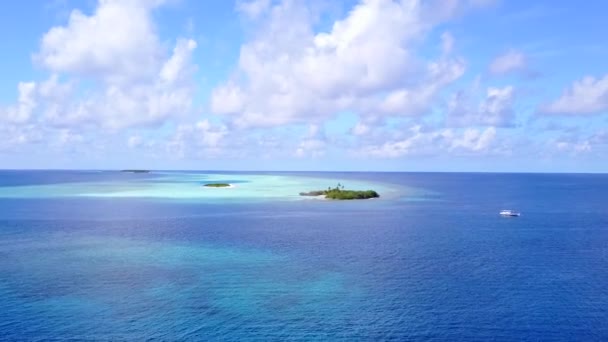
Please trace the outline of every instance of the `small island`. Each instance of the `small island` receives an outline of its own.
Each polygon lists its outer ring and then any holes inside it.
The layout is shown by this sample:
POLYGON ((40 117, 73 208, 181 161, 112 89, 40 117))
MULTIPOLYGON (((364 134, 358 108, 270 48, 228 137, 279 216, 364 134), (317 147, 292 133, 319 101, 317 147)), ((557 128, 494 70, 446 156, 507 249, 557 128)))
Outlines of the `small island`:
POLYGON ((232 185, 228 183, 207 183, 209 184, 204 184, 205 187, 222 188, 231 187, 232 185))
POLYGON ((122 170, 119 172, 130 173, 149 173, 150 171, 151 170, 135 169, 124 169, 126 170, 122 170))
POLYGON ((307 192, 301 192, 300 195, 303 196, 325 196, 326 199, 339 200, 349 200, 364 199, 377 198, 381 196, 374 190, 345 190, 343 185, 339 184, 334 188, 329 187, 327 190, 318 190, 307 192))

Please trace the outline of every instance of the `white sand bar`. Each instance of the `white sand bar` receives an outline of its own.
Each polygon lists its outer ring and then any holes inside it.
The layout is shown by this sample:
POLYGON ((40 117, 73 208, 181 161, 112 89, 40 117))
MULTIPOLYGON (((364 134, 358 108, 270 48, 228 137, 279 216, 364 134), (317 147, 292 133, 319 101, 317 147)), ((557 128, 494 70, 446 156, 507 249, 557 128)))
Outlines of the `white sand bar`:
POLYGON ((182 173, 169 172, 165 173, 156 173, 140 179, 133 177, 109 181, 105 180, 97 182, 69 183, 22 186, 0 187, 0 198, 96 197, 135 198, 199 199, 271 199, 300 200, 311 199, 306 196, 300 196, 299 193, 314 190, 320 190, 335 186, 339 183, 344 184, 348 189, 357 190, 374 189, 382 195, 397 192, 390 185, 356 180, 352 180, 284 175, 267 175, 182 173), (203 186, 210 183, 229 183, 231 187, 217 188, 203 186))

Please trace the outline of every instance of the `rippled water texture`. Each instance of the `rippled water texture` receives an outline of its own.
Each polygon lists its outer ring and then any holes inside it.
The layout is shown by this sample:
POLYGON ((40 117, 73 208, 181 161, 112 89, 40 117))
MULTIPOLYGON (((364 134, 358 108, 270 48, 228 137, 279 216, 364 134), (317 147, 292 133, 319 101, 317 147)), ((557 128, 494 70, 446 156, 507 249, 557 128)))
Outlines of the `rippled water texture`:
POLYGON ((387 173, 174 173, 134 174, 64 171, 0 171, 0 340, 84 339, 95 340, 298 340, 579 341, 608 340, 608 213, 606 205, 607 175, 445 174, 387 173), (296 193, 333 185, 340 182, 351 188, 374 188, 383 195, 379 200, 349 201, 302 200, 296 193), (237 185, 233 189, 207 189, 202 184, 219 181, 237 185), (523 212, 520 218, 503 218, 498 215, 500 209, 513 209, 523 212))

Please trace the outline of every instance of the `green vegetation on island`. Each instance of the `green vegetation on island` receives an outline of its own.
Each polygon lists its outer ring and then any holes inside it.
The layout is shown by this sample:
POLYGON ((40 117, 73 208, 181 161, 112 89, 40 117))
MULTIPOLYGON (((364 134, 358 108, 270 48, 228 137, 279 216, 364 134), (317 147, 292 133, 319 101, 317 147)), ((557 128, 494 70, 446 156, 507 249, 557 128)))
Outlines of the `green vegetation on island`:
POLYGON ((326 199, 343 200, 349 200, 364 199, 377 198, 381 196, 374 190, 345 190, 343 185, 339 184, 334 188, 329 187, 327 190, 319 190, 307 192, 301 192, 300 195, 303 196, 320 196, 324 195, 326 199))
POLYGON ((210 187, 219 188, 230 187, 231 185, 232 184, 224 183, 210 183, 203 185, 206 187, 210 187))
POLYGON ((121 170, 121 172, 130 173, 149 173, 150 171, 151 170, 135 169, 124 169, 126 170, 121 170))
POLYGON ((379 194, 376 191, 372 190, 356 191, 358 190, 331 190, 326 193, 326 198, 330 199, 343 200, 366 199, 374 198, 378 198, 379 194))
POLYGON ((303 196, 318 196, 325 195, 327 191, 328 190, 317 190, 319 191, 301 192, 300 195, 303 196))

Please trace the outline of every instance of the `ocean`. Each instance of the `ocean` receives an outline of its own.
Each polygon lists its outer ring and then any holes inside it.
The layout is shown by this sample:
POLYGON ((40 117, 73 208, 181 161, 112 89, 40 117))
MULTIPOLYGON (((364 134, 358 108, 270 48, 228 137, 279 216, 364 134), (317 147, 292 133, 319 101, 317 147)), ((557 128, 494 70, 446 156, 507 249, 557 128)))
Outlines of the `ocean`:
POLYGON ((323 341, 334 340, 357 341, 608 341, 608 174, 391 173, 289 172, 155 172, 139 174, 105 171, 0 171, 0 340, 126 340, 323 341), (349 188, 378 190, 382 198, 356 201, 336 201, 302 198, 298 192, 328 188, 339 182, 349 188), (235 185, 232 189, 208 189, 201 185, 219 180, 235 185), (521 211, 521 217, 507 218, 497 215, 502 208, 521 211))

